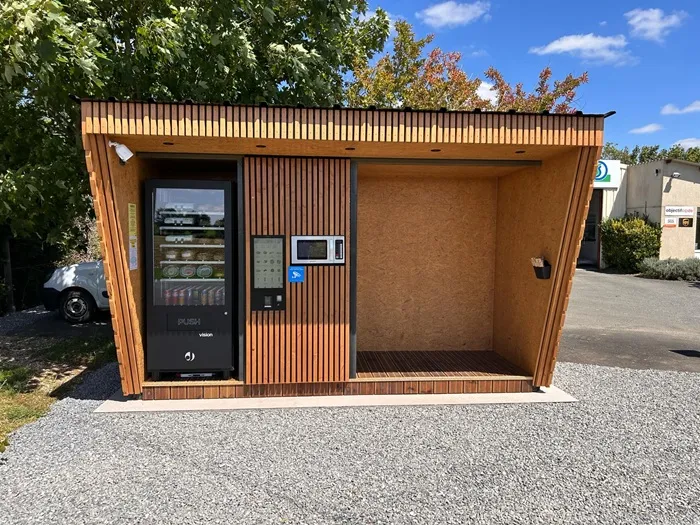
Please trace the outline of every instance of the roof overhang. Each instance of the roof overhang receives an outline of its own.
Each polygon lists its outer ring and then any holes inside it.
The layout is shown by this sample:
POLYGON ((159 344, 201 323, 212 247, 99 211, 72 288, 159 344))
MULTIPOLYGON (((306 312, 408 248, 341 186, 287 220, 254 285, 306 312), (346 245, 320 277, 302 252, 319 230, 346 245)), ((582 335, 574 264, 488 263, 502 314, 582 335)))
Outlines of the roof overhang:
POLYGON ((603 146, 604 115, 463 111, 420 111, 389 109, 318 108, 182 103, 130 102, 86 100, 81 102, 83 135, 102 134, 126 145, 134 152, 254 155, 291 155, 366 158, 463 159, 498 159, 531 160, 543 159, 574 147, 603 146))

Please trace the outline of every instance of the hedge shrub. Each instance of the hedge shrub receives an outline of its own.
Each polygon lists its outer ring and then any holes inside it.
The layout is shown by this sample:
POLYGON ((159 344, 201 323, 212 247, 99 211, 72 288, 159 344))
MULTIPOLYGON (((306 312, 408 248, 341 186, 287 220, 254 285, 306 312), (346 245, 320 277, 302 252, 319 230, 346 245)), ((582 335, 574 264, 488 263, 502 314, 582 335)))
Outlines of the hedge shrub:
POLYGON ((648 258, 643 261, 640 266, 640 272, 643 277, 658 279, 692 281, 700 281, 700 259, 696 258, 659 260, 654 258, 648 258))
POLYGON ((628 215, 621 218, 610 218, 602 222, 600 228, 602 247, 602 254, 606 265, 626 273, 634 273, 639 271, 642 261, 647 258, 658 258, 662 229, 660 225, 653 223, 642 217, 628 215))

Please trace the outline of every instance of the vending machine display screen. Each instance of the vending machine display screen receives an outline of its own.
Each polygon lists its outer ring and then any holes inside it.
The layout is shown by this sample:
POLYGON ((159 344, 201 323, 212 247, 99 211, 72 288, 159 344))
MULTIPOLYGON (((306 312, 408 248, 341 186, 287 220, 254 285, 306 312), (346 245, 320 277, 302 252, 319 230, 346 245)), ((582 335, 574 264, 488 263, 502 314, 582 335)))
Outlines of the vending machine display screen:
POLYGON ((324 260, 328 258, 328 241, 324 239, 325 240, 298 240, 296 246, 296 255, 299 260, 324 260))
POLYGON ((281 289, 284 285, 284 240, 281 238, 275 238, 255 237, 253 240, 253 263, 254 273, 253 286, 257 289, 281 289))

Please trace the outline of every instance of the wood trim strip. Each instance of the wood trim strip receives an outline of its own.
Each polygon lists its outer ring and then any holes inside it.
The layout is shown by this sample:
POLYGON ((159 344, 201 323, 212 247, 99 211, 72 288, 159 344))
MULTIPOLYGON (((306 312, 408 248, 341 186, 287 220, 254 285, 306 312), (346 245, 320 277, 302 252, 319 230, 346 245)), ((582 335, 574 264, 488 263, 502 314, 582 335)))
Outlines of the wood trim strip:
POLYGON ((458 393, 503 393, 532 392, 534 388, 531 379, 512 379, 505 377, 479 380, 471 379, 417 379, 393 381, 385 380, 313 383, 242 385, 233 381, 230 385, 202 385, 144 384, 142 400, 150 400, 236 398, 280 397, 346 395, 392 395, 458 393))
POLYGON ((578 145, 602 146, 603 117, 596 115, 552 115, 452 112, 448 113, 375 110, 295 108, 197 104, 84 101, 81 105, 81 127, 83 134, 102 134, 180 136, 290 140, 297 139, 369 142, 390 142, 529 145, 534 144, 571 146, 578 145), (124 115, 129 115, 129 126, 125 125, 124 115))
POLYGON ((140 394, 143 378, 143 358, 139 361, 135 341, 134 328, 137 324, 133 310, 133 301, 128 284, 130 280, 126 269, 125 250, 120 233, 120 227, 116 212, 112 188, 108 154, 107 137, 88 136, 88 148, 86 152, 86 160, 89 152, 90 164, 88 168, 92 167, 91 178, 94 182, 96 205, 99 210, 99 224, 103 254, 104 268, 115 337, 115 343, 122 381, 122 390, 125 395, 140 394))
POLYGON ((584 147, 579 154, 579 159, 568 213, 560 253, 555 270, 555 279, 541 346, 533 382, 537 386, 549 386, 551 382, 569 298, 579 250, 593 188, 596 163, 602 151, 602 147, 584 147))

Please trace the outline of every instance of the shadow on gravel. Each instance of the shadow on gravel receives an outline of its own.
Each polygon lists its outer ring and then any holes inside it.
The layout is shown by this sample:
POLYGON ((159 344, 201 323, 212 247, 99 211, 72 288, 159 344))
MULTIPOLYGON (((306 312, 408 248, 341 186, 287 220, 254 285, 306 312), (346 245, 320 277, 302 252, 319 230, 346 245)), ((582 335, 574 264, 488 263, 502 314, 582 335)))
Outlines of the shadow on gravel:
POLYGON ((101 311, 96 313, 94 317, 90 322, 77 324, 71 324, 65 321, 57 312, 45 313, 38 322, 23 326, 6 334, 12 336, 33 337, 63 337, 86 336, 110 336, 112 333, 110 313, 101 311))
POLYGON ((87 369, 72 379, 51 392, 50 396, 60 399, 67 398, 81 400, 96 400, 101 401, 109 399, 115 392, 121 388, 118 368, 118 364, 113 362, 107 364, 96 370, 87 369))
POLYGON ((687 357, 693 357, 700 358, 700 351, 698 350, 671 350, 671 352, 687 357))

